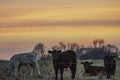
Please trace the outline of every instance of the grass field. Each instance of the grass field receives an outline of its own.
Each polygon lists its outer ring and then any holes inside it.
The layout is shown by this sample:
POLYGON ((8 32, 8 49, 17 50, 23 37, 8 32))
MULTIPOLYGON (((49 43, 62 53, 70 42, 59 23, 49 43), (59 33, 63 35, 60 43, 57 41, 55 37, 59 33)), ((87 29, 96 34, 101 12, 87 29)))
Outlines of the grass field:
MULTIPOLYGON (((22 77, 21 76, 19 80, 25 80, 23 79, 28 80, 54 80, 55 74, 54 76, 54 71, 52 63, 52 61, 48 61, 44 60, 40 62, 39 63, 40 68, 41 72, 41 76, 43 77, 39 78, 37 75, 37 73, 35 69, 33 77, 30 77, 29 75, 29 71, 26 67, 26 69, 24 68, 23 70, 26 76, 24 78, 22 77)), ((77 62, 77 66, 76 79, 74 80, 107 80, 106 77, 107 76, 100 76, 102 75, 95 76, 91 76, 93 77, 83 75, 84 71, 83 65, 80 64, 80 62, 84 61, 82 60, 78 60, 77 62)), ((8 77, 6 75, 5 71, 4 71, 6 66, 8 62, 6 61, 2 61, 1 59, 0 64, 0 80, 15 80, 13 73, 8 77)), ((116 75, 112 77, 113 78, 109 80, 120 80, 120 61, 118 60, 117 60, 116 75)), ((64 71, 64 80, 72 80, 70 76, 71 76, 71 73, 69 69, 68 69, 64 71)), ((95 64, 92 65, 98 65, 103 66, 103 61, 101 60, 89 60, 91 61, 95 64)), ((59 76, 59 80, 60 80, 60 74, 59 76)))

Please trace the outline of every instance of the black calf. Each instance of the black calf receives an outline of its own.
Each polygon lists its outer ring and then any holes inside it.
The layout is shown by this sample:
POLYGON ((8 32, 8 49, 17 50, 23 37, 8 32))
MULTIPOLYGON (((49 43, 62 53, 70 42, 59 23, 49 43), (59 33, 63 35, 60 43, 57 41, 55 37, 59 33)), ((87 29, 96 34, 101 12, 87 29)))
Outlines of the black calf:
POLYGON ((58 70, 60 70, 61 78, 61 80, 63 80, 63 73, 64 69, 69 67, 72 73, 72 79, 75 79, 76 69, 76 54, 73 50, 69 50, 64 52, 61 52, 61 50, 55 50, 51 51, 47 51, 52 54, 53 59, 53 63, 56 77, 55 76, 55 80, 58 80, 57 76, 58 74, 58 70))
POLYGON ((82 62, 80 63, 84 65, 85 73, 90 75, 91 76, 96 76, 100 73, 103 73, 101 74, 105 75, 105 68, 102 66, 92 66, 90 65, 94 63, 90 62, 86 61, 87 62, 82 62))

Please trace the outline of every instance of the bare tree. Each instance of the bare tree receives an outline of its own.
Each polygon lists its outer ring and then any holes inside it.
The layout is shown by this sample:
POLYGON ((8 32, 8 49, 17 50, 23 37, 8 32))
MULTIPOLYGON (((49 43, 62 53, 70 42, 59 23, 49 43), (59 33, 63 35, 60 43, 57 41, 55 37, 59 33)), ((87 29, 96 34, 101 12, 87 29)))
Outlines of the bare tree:
POLYGON ((32 52, 34 52, 34 53, 38 53, 38 57, 41 58, 44 55, 44 52, 45 52, 45 45, 43 43, 38 43, 34 48, 32 52), (42 52, 40 53, 40 52, 42 52), (42 53, 42 54, 41 54, 42 53))
POLYGON ((104 44, 104 40, 103 39, 99 39, 98 41, 100 49, 104 44))
POLYGON ((102 39, 95 39, 94 41, 93 39, 93 44, 94 48, 98 48, 96 47, 101 48, 104 44, 104 40, 102 39))
POLYGON ((68 49, 74 50, 75 51, 79 50, 80 46, 78 43, 68 43, 68 49))
POLYGON ((118 55, 119 53, 119 48, 118 50, 117 46, 109 44, 108 43, 105 47, 105 52, 109 53, 109 55, 118 55))
POLYGON ((63 42, 59 42, 59 45, 62 50, 66 50, 66 46, 63 42))
POLYGON ((97 40, 93 40, 93 45, 95 49, 97 46, 97 40))
POLYGON ((57 45, 55 45, 51 48, 54 50, 59 50, 61 48, 57 45))

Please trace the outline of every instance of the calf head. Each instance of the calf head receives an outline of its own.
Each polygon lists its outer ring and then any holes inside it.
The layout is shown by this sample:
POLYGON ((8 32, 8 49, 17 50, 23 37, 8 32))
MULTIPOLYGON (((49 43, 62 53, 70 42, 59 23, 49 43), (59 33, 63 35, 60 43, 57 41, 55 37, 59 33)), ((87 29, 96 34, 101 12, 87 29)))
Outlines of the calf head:
POLYGON ((104 60, 105 59, 106 60, 105 64, 111 64, 115 63, 115 60, 116 56, 105 56, 104 60))
POLYGON ((55 50, 51 51, 48 51, 49 54, 52 54, 53 62, 56 62, 59 58, 59 56, 61 52, 61 50, 55 50))
POLYGON ((84 65, 85 73, 89 73, 90 68, 91 64, 94 64, 92 62, 84 61, 86 62, 82 62, 80 63, 84 65))

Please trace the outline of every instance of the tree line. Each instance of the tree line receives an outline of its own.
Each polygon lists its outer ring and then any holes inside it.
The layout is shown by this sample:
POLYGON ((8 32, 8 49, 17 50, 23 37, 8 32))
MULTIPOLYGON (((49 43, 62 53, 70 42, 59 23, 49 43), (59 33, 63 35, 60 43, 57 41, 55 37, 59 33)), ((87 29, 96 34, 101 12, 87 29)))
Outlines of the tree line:
MULTIPOLYGON (((93 40, 91 45, 86 47, 85 46, 85 45, 74 42, 75 43, 67 43, 67 44, 63 42, 59 42, 58 44, 52 46, 51 49, 54 50, 60 50, 64 51, 69 50, 74 50, 77 54, 77 58, 80 59, 103 59, 105 55, 116 55, 119 59, 120 52, 117 46, 112 44, 106 44, 104 40, 105 39, 96 39, 94 40, 93 40)), ((42 59, 51 59, 51 55, 47 54, 45 55, 44 55, 42 59)))

